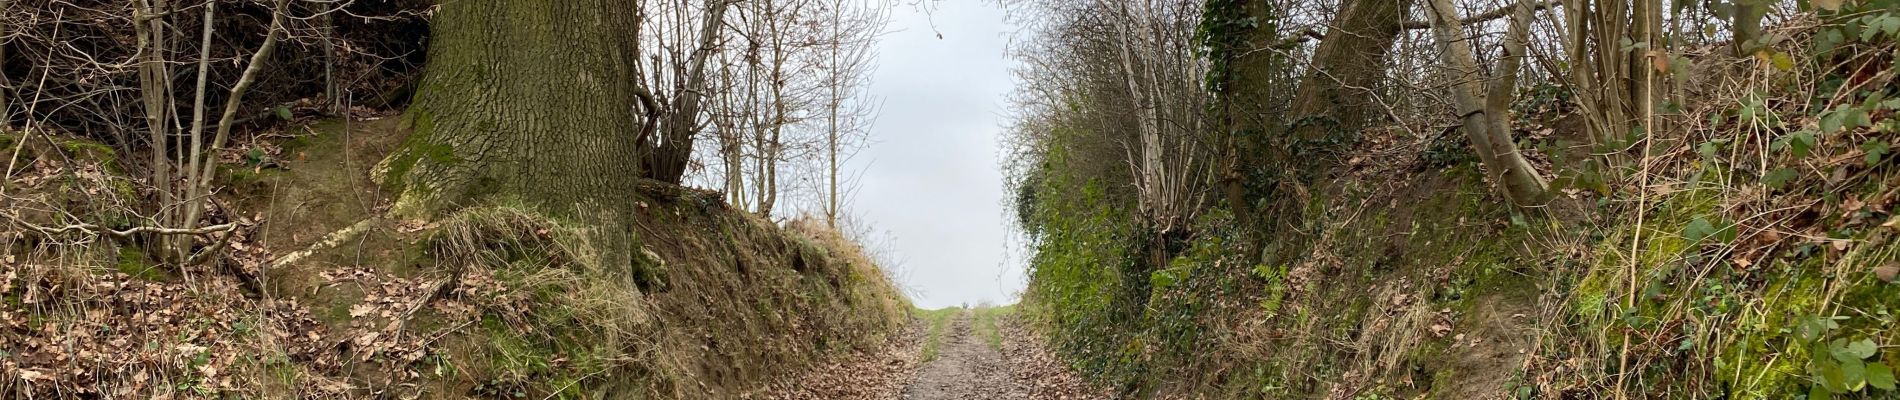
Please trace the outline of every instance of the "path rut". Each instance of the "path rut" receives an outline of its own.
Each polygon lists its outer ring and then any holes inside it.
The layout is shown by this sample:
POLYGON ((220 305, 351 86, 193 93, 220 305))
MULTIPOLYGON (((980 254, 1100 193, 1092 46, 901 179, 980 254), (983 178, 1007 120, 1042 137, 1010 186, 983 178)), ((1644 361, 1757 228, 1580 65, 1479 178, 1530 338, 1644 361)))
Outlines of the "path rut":
POLYGON ((974 311, 964 310, 951 317, 937 339, 937 354, 933 359, 923 360, 923 354, 931 339, 930 322, 919 320, 884 346, 872 351, 839 355, 808 370, 775 382, 760 392, 741 396, 750 399, 799 400, 831 399, 846 400, 966 400, 970 399, 1029 400, 1055 399, 1082 400, 1113 398, 1105 392, 1089 387, 1044 347, 1041 339, 1012 316, 978 319, 974 311), (983 332, 992 327, 978 328, 979 323, 993 323, 1000 343, 992 343, 983 332))
POLYGON ((973 313, 965 310, 957 315, 941 339, 938 356, 923 366, 912 383, 903 393, 903 399, 920 400, 1010 399, 1028 399, 1027 393, 1015 380, 1010 366, 1001 352, 975 333, 972 325, 973 313))

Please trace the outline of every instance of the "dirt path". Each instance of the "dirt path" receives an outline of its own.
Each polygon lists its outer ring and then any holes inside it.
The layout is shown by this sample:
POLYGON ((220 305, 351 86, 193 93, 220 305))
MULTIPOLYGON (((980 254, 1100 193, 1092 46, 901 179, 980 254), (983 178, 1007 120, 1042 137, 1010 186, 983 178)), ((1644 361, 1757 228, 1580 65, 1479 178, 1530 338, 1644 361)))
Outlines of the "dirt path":
POLYGON ((1010 367, 1000 351, 973 331, 974 312, 964 311, 956 315, 940 339, 940 350, 935 359, 925 364, 909 387, 903 393, 903 399, 920 400, 1004 399, 1028 399, 1026 392, 1015 380, 1010 367))
POLYGON ((1013 316, 978 316, 979 311, 965 310, 944 318, 943 326, 933 332, 931 320, 921 318, 911 327, 875 351, 843 355, 812 369, 775 383, 761 392, 743 396, 749 399, 796 400, 819 399, 864 400, 962 400, 966 399, 1035 400, 1050 399, 1083 400, 1112 398, 1101 391, 1091 389, 1046 348, 1041 338, 1022 326, 1013 316), (934 351, 934 356, 927 360, 925 354, 934 351))

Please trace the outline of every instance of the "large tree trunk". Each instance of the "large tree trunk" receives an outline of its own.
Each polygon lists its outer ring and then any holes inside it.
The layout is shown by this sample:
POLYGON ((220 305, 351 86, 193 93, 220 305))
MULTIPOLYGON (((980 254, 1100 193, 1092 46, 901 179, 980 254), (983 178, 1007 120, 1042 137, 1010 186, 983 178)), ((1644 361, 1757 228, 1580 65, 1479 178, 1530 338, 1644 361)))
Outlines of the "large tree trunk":
POLYGON ((401 194, 393 212, 402 217, 431 218, 463 206, 501 200, 519 201, 553 215, 625 221, 639 172, 636 134, 642 126, 634 114, 638 80, 634 73, 636 4, 634 0, 576 0, 554 1, 466 0, 443 3, 433 22, 428 68, 403 125, 411 134, 404 147, 389 157, 377 173, 401 194))
POLYGON ((1324 38, 1316 48, 1308 74, 1301 79, 1287 122, 1290 126, 1277 161, 1305 160, 1291 164, 1302 166, 1309 174, 1316 175, 1330 165, 1331 156, 1324 154, 1293 154, 1313 152, 1325 153, 1335 149, 1343 135, 1364 129, 1373 118, 1377 105, 1374 91, 1384 80, 1390 49, 1401 32, 1411 2, 1400 0, 1345 0, 1324 38))

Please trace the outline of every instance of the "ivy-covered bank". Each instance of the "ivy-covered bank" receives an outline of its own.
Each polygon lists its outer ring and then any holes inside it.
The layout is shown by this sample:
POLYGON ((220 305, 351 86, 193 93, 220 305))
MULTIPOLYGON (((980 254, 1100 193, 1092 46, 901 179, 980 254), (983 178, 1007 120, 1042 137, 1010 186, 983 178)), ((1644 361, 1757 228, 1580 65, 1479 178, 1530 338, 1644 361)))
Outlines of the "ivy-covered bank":
MULTIPOLYGON (((1149 261, 1155 245, 1124 166, 1109 162, 1120 149, 1091 142, 1104 134, 1077 118, 1047 117, 1016 178, 1015 209, 1030 255, 1030 281, 1021 309, 1055 340, 1057 349, 1085 374, 1132 397, 1243 398, 1893 398, 1900 357, 1900 245, 1900 219, 1894 211, 1900 180, 1888 150, 1900 127, 1900 88, 1893 84, 1900 15, 1890 4, 1852 3, 1809 10, 1823 22, 1789 26, 1786 37, 1751 53, 1699 52, 1671 56, 1675 92, 1661 95, 1652 135, 1637 131, 1618 148, 1587 147, 1577 99, 1559 84, 1531 84, 1512 108, 1519 143, 1550 177, 1558 200, 1543 207, 1509 207, 1456 135, 1412 134, 1400 123, 1347 133, 1339 163, 1304 185, 1276 170, 1272 160, 1254 160, 1225 178, 1241 180, 1247 196, 1211 196, 1184 236, 1163 249, 1165 264, 1149 261)), ((1214 61, 1209 86, 1227 100, 1247 97, 1274 85, 1264 62, 1214 61)), ((1245 13, 1220 12, 1227 2, 1208 2, 1207 43, 1260 40, 1245 13)), ((1235 141, 1268 147, 1285 124, 1238 131, 1235 141)), ((1060 112, 1088 116, 1092 103, 1077 99, 1060 112)))

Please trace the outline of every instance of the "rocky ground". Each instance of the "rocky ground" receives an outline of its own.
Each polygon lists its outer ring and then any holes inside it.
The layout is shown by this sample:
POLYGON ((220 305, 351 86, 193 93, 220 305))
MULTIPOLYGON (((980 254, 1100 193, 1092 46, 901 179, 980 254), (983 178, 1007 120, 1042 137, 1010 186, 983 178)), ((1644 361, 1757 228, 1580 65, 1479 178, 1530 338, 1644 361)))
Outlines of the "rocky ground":
POLYGON ((1091 388, 1063 365, 1043 344, 1043 340, 1010 315, 986 320, 974 317, 974 311, 963 311, 954 316, 937 337, 931 337, 928 322, 921 321, 877 351, 844 355, 798 375, 780 381, 751 398, 780 400, 833 399, 885 400, 890 399, 918 400, 1009 399, 1109 399, 1107 392, 1091 388), (930 361, 922 360, 926 342, 938 341, 936 354, 930 361), (992 342, 985 337, 984 328, 993 329, 1001 339, 992 342), (978 327, 983 323, 992 323, 995 327, 978 327))

